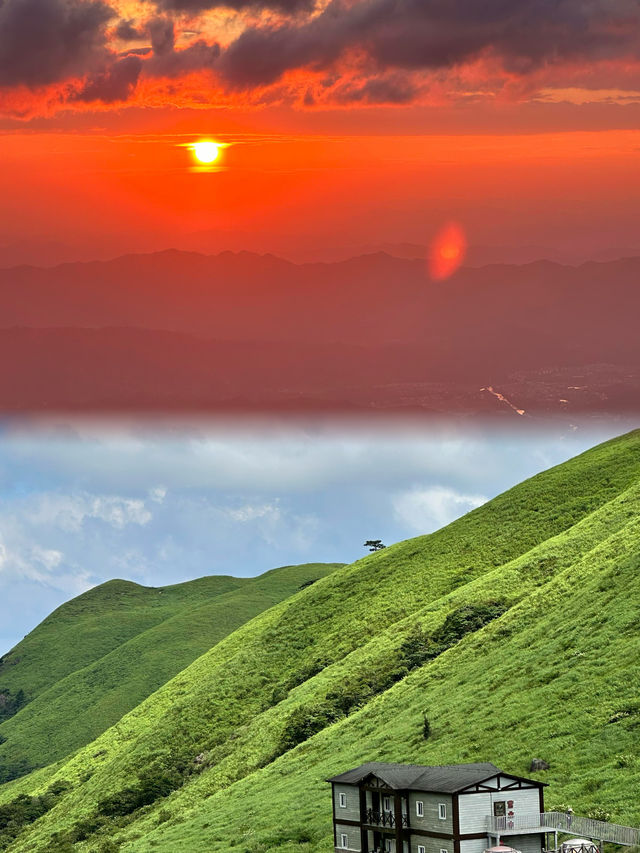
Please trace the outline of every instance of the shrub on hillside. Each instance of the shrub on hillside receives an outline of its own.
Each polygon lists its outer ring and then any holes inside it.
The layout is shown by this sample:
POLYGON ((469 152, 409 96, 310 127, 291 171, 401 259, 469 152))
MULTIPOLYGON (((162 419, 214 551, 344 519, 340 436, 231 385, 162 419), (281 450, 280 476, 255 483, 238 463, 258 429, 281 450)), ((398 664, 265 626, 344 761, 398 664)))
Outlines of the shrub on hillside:
POLYGON ((37 796, 31 796, 27 794, 21 794, 13 800, 0 806, 0 850, 7 849, 22 830, 26 826, 37 820, 52 808, 59 800, 61 796, 70 786, 65 782, 57 782, 48 789, 44 794, 37 796))
POLYGON ((12 695, 10 690, 4 688, 0 688, 0 723, 15 715, 27 702, 23 689, 19 689, 15 695, 12 695))
POLYGON ((414 669, 433 659, 461 640, 465 635, 479 630, 487 624, 502 615, 507 610, 507 605, 499 601, 489 601, 483 603, 465 605, 451 612, 446 618, 442 626, 432 633, 427 632, 420 625, 416 625, 413 631, 405 640, 400 647, 400 652, 403 660, 409 669, 414 669))
POLYGON ((431 733, 431 724, 425 713, 423 715, 423 724, 422 731, 423 737, 426 741, 430 737, 431 733))
POLYGON ((338 719, 341 715, 330 703, 324 703, 315 706, 298 708, 289 715, 281 737, 281 745, 282 751, 286 751, 305 741, 338 719))

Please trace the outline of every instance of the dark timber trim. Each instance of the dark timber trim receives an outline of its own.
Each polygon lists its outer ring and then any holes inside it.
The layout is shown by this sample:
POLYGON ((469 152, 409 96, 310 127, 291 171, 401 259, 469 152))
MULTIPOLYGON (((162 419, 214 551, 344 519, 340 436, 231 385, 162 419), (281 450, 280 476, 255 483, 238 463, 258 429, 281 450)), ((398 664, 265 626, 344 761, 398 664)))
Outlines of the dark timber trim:
POLYGON ((542 782, 502 772, 485 778, 472 785, 458 791, 459 794, 490 792, 502 790, 515 790, 544 787, 549 783, 542 782), (499 779, 510 780, 507 785, 502 786, 499 779), (492 785, 486 784, 495 778, 497 785, 492 785))
POLYGON ((335 783, 332 783, 332 801, 333 823, 334 847, 338 847, 337 842, 336 826, 337 820, 336 820, 335 797, 335 783))
MULTIPOLYGON (((449 840, 455 840, 455 836, 450 833, 448 834, 444 833, 440 833, 433 831, 420 829, 410 826, 409 828, 411 833, 414 834, 426 837, 449 840)), ((485 837, 486 833, 481 836, 485 837)))
POLYGON ((459 835, 458 838, 460 840, 468 840, 487 839, 487 832, 481 832, 479 833, 470 833, 459 835))
POLYGON ((402 807, 402 801, 403 797, 401 792, 396 792, 394 799, 395 834, 396 845, 396 851, 402 851, 403 847, 402 814, 403 814, 402 807))
POLYGON ((362 853, 368 853, 368 833, 365 826, 366 822, 366 792, 363 788, 359 788, 360 819, 361 826, 360 827, 360 833, 361 849, 362 853))
POLYGON ((422 837, 427 837, 452 841, 459 847, 459 842, 465 840, 471 840, 484 839, 488 836, 486 832, 459 834, 454 835, 441 833, 410 827, 411 834, 418 835, 422 837))
POLYGON ((349 826, 360 827, 361 825, 360 821, 356 821, 342 818, 334 818, 334 825, 345 825, 349 826))
POLYGON ((452 825, 454 837, 453 841, 454 853, 460 853, 460 826, 459 803, 459 795, 456 793, 452 795, 452 825))

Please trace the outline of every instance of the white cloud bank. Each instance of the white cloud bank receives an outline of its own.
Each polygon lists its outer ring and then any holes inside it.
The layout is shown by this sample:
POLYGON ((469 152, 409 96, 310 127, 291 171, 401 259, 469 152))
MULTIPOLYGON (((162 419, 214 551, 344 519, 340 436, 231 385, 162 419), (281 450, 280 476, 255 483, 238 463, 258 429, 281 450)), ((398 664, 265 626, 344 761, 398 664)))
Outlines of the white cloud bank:
POLYGON ((394 513, 398 521, 408 529, 421 533, 427 533, 439 529, 461 516, 485 503, 489 498, 478 494, 464 494, 442 486, 421 488, 416 487, 395 495, 392 501, 394 513))

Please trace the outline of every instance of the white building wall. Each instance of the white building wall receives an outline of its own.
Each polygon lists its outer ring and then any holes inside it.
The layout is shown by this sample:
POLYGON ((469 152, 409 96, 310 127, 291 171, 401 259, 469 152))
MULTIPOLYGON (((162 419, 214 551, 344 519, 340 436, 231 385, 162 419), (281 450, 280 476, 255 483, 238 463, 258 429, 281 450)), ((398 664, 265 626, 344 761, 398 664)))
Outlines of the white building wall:
POLYGON ((519 836, 507 836, 503 839, 503 843, 507 844, 518 850, 522 853, 542 853, 544 835, 533 834, 519 836))
POLYGON ((474 794, 461 794, 458 799, 459 809, 460 834, 483 832, 487 831, 487 817, 493 813, 492 806, 491 794, 486 792, 474 794))
POLYGON ((460 853, 482 853, 488 847, 487 838, 476 839, 462 840, 460 842, 460 853))
POLYGON ((491 808, 488 814, 493 814, 493 803, 500 801, 513 801, 513 808, 507 808, 507 811, 514 811, 514 816, 540 814, 540 805, 539 792, 537 788, 532 789, 512 790, 495 792, 491 794, 491 808))
MULTIPOLYGON (((540 810, 539 792, 537 788, 476 793, 459 795, 459 817, 461 834, 483 832, 487 831, 487 817, 494 815, 494 802, 505 802, 505 812, 514 811, 514 817, 525 815, 539 814, 540 810), (513 803, 512 807, 507 806, 509 801, 513 803)), ((513 783, 513 780, 505 777, 494 778, 487 781, 486 785, 495 785, 499 783, 505 786, 513 783)))

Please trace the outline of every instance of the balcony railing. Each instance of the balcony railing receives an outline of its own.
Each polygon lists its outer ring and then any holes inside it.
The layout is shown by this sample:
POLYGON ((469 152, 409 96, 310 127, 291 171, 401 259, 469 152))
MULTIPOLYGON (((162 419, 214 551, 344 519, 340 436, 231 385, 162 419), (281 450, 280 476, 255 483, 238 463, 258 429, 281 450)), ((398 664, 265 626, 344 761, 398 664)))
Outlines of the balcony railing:
POLYGON ((487 821, 488 831, 493 834, 516 834, 520 832, 535 832, 556 831, 582 837, 629 846, 635 846, 640 844, 640 829, 610 823, 563 812, 548 812, 511 816, 488 816, 487 821))
MULTIPOLYGON (((372 809, 366 809, 366 820, 367 824, 371 825, 389 827, 396 827, 396 822, 395 813, 391 811, 375 811, 372 809)), ((408 814, 404 813, 402 815, 402 827, 409 827, 409 821, 408 814)))

